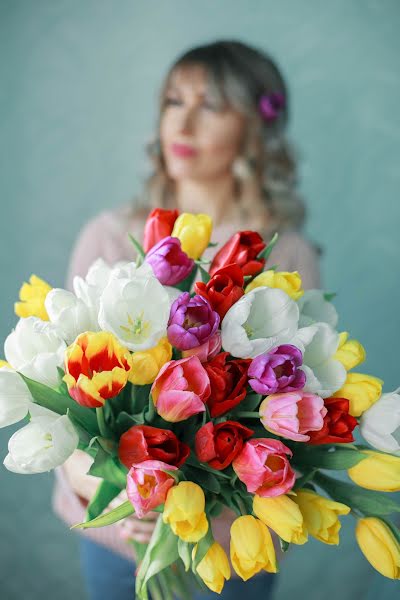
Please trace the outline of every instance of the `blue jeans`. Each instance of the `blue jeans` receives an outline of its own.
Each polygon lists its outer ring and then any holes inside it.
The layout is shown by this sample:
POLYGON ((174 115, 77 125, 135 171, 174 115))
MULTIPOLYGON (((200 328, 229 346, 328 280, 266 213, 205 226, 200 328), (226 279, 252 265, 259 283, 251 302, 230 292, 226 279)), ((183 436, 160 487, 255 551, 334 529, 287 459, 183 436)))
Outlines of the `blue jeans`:
MULTIPOLYGON (((86 538, 81 538, 81 560, 83 573, 90 600, 135 600, 134 563, 123 558, 104 547, 86 538)), ((277 576, 265 572, 245 582, 238 579, 226 581, 222 594, 218 595, 212 592, 196 592, 192 600, 215 600, 219 597, 223 600, 250 600, 254 599, 261 600, 271 600, 272 592, 277 576)))

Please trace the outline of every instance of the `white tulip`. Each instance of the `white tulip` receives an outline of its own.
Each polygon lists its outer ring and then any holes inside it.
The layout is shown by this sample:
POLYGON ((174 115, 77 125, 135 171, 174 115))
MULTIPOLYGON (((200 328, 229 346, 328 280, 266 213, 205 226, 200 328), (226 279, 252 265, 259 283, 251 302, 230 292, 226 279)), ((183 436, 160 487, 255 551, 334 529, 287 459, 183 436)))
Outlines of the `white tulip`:
POLYGON ((97 321, 97 316, 100 297, 110 278, 113 271, 113 268, 106 263, 103 259, 99 258, 91 265, 84 279, 83 277, 75 276, 73 280, 73 286, 75 295, 87 306, 94 309, 96 319, 97 321))
POLYGON ((395 454, 400 455, 400 387, 393 392, 382 394, 380 398, 366 411, 362 415, 360 421, 360 427, 361 433, 364 438, 370 445, 378 450, 395 454))
POLYGON ((137 268, 134 263, 128 263, 127 265, 114 269, 100 299, 100 306, 98 318, 100 327, 104 330, 112 332, 123 345, 132 351, 144 350, 155 346, 161 338, 165 336, 170 312, 171 302, 167 291, 154 275, 150 266, 145 264, 137 268))
POLYGON ((339 341, 339 334, 326 323, 316 323, 308 327, 301 328, 291 342, 302 350, 303 354, 303 364, 301 368, 306 374, 306 382, 304 391, 316 394, 324 398, 328 397, 333 393, 342 387, 345 382, 347 374, 346 370, 342 364, 337 360, 333 358, 338 347, 339 341))
POLYGON ((6 359, 15 370, 32 379, 51 387, 57 387, 59 383, 59 376, 57 368, 63 364, 66 346, 65 342, 59 334, 55 326, 47 321, 43 321, 35 317, 21 318, 16 327, 6 339, 4 349, 6 359))
POLYGON ((228 311, 223 319, 221 327, 222 343, 223 348, 235 357, 248 358, 253 358, 281 344, 290 342, 297 332, 299 315, 298 305, 283 291, 277 288, 259 287, 242 296, 228 311))
POLYGON ((324 322, 331 326, 334 330, 336 328, 338 320, 338 314, 333 304, 325 299, 323 290, 313 289, 311 290, 306 290, 303 296, 297 301, 300 311, 299 327, 306 327, 318 322, 324 322))
POLYGON ((13 434, 9 441, 8 446, 9 453, 4 460, 4 465, 9 470, 21 474, 29 474, 45 472, 63 464, 78 446, 79 437, 72 423, 67 415, 60 415, 33 403, 29 410, 31 417, 30 423, 13 434))
POLYGON ((33 399, 27 386, 21 376, 15 370, 3 366, 0 370, 0 427, 4 427, 16 423, 24 418, 27 414, 33 399))
POLYGON ((56 328, 61 337, 65 340, 68 345, 72 343, 78 335, 85 331, 99 331, 99 326, 97 320, 97 311, 84 303, 81 299, 76 297, 73 293, 59 288, 54 288, 48 294, 45 301, 45 305, 50 321, 56 328))

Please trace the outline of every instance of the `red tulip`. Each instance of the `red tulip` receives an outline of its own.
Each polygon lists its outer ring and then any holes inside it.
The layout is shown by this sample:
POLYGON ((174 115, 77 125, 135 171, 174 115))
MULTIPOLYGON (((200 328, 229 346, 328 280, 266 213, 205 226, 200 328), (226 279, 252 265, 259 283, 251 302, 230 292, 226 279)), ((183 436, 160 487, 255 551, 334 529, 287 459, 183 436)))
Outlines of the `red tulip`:
POLYGON ((222 248, 218 252, 215 256, 211 264, 209 271, 211 277, 220 269, 230 264, 236 263, 242 269, 243 275, 254 275, 259 273, 263 268, 265 264, 265 259, 257 259, 258 254, 267 246, 258 232, 251 231, 242 231, 234 234, 222 248))
POLYGON ((175 221, 180 213, 176 210, 169 210, 158 208, 152 210, 147 219, 144 230, 143 243, 144 252, 147 252, 157 243, 162 239, 171 235, 175 221))
POLYGON ((237 422, 231 421, 226 421, 215 425, 211 422, 209 422, 199 429, 195 437, 195 448, 198 459, 202 462, 207 462, 209 466, 217 470, 223 470, 233 461, 243 448, 244 440, 250 438, 253 433, 252 430, 237 422))

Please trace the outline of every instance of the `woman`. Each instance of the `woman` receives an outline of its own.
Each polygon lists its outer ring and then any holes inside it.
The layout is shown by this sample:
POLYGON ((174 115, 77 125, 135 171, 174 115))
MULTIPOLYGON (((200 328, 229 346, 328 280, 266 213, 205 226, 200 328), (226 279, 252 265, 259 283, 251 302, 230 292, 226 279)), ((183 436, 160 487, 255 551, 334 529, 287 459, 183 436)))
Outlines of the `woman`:
MULTIPOLYGON (((180 212, 207 213, 212 217, 214 225, 212 241, 223 243, 237 230, 258 230, 267 241, 276 230, 281 234, 268 263, 277 264, 281 270, 300 271, 305 288, 320 287, 316 251, 298 232, 304 218, 304 208, 295 190, 296 178, 296 163, 285 136, 289 113, 288 92, 282 76, 274 62, 264 54, 239 42, 226 41, 213 43, 190 50, 176 61, 167 76, 161 93, 160 114, 157 139, 150 149, 155 171, 146 183, 142 200, 139 206, 104 212, 88 223, 79 236, 71 259, 67 284, 70 289, 74 275, 84 275, 95 258, 101 257, 110 263, 133 258, 133 248, 127 233, 141 239, 145 220, 152 207, 177 208, 180 212)), ((154 514, 146 520, 129 519, 123 524, 85 533, 82 548, 89 589, 96 600, 107 597, 124 598, 132 597, 133 571, 131 551, 123 539, 131 537, 144 542, 149 540, 154 526, 154 514)), ((90 466, 90 458, 78 450, 58 473, 55 495, 55 511, 70 524, 83 520, 85 505, 95 492, 99 480, 85 474, 90 466)), ((226 585, 221 598, 238 598, 243 592, 250 596, 267 598, 275 577, 265 573, 245 583, 233 577, 226 585)), ((228 510, 212 523, 214 535, 229 553, 229 530, 233 517, 228 510)), ((216 252, 210 247, 203 256, 210 257, 216 252)), ((204 599, 215 596, 210 593, 197 596, 204 599)))

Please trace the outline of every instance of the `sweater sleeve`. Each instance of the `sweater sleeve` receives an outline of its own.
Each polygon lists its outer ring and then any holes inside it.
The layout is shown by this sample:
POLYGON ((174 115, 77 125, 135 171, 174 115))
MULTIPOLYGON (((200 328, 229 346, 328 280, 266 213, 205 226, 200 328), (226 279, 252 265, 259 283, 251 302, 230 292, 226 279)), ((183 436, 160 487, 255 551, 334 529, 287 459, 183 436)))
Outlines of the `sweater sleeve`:
POLYGON ((297 232, 292 231, 282 233, 279 237, 277 242, 270 255, 268 262, 272 267, 275 263, 280 271, 298 271, 302 279, 303 289, 313 289, 321 287, 320 269, 318 256, 316 248, 307 240, 297 232))

